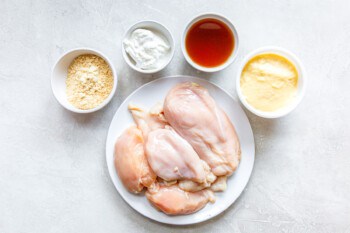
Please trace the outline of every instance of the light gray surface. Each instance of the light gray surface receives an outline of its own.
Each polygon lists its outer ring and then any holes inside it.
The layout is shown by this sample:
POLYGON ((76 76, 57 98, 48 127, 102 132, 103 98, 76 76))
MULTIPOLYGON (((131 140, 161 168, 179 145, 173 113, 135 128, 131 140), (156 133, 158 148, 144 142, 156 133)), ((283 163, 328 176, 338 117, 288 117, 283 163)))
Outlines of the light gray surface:
POLYGON ((11 233, 46 232, 165 232, 311 232, 350 233, 350 90, 350 16, 350 2, 346 0, 332 1, 278 0, 196 1, 126 1, 18 1, 2 0, 0 4, 0 175, 0 232, 11 233), (173 227, 156 223, 145 218, 134 211, 121 199, 110 180, 105 161, 105 140, 110 121, 122 100, 136 88, 155 78, 167 75, 182 74, 204 77, 226 89, 235 97, 235 79, 239 63, 249 51, 264 45, 277 45, 292 50, 302 61, 308 74, 309 83, 306 95, 300 106, 289 116, 276 120, 264 120, 248 113, 256 139, 256 163, 249 185, 239 200, 224 213, 214 219, 198 225, 183 227, 173 227), (50 80, 51 67, 60 54, 69 49, 84 46, 99 49, 113 60, 120 79, 116 96, 104 110, 87 116, 73 114, 63 109, 56 101, 51 93, 50 80), (195 15, 206 11, 219 12, 229 17, 238 29, 241 45, 237 60, 225 71, 211 75, 198 73, 186 64, 179 46, 181 34, 186 23, 195 15), (123 61, 120 49, 122 35, 131 24, 144 19, 160 20, 173 32, 177 45, 175 57, 166 70, 153 76, 141 75, 131 70, 123 61))

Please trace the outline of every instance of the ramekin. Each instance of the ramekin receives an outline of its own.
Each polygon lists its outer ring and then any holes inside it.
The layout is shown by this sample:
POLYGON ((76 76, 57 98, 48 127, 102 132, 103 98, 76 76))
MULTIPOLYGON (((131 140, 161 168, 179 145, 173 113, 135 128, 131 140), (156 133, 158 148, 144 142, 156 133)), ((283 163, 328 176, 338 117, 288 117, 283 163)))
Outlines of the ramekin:
POLYGON ((220 71, 224 69, 230 65, 235 59, 237 55, 239 46, 239 40, 237 31, 235 27, 231 21, 226 17, 222 15, 215 13, 203 13, 193 18, 187 25, 182 35, 181 44, 181 46, 182 52, 186 60, 191 66, 200 71, 207 72, 215 72, 220 71), (204 19, 215 19, 220 21, 229 27, 230 31, 231 30, 234 37, 234 47, 232 52, 229 58, 221 65, 214 67, 205 67, 198 64, 192 60, 187 51, 186 46, 186 37, 189 30, 195 23, 204 19))
POLYGON ((97 111, 101 109, 108 104, 114 95, 117 88, 118 79, 117 74, 113 65, 111 61, 101 52, 94 49, 88 48, 76 48, 66 52, 60 56, 53 67, 52 71, 51 80, 51 85, 53 93, 58 102, 65 108, 70 111, 77 113, 89 113, 97 111), (110 68, 112 72, 114 81, 113 83, 113 87, 108 97, 104 101, 94 108, 85 110, 80 109, 74 106, 67 100, 66 89, 66 80, 69 67, 73 60, 77 57, 85 54, 92 54, 98 56, 102 58, 106 61, 110 68))
POLYGON ((236 88, 237 94, 242 104, 251 112, 256 115, 260 117, 267 118, 277 118, 282 117, 288 114, 296 108, 303 98, 305 93, 306 87, 306 76, 304 68, 302 64, 298 58, 291 52, 285 49, 279 47, 273 46, 267 46, 255 50, 250 53, 245 57, 240 66, 238 74, 236 80, 236 88), (295 99, 288 104, 284 107, 278 110, 271 112, 262 111, 255 108, 246 101, 246 97, 242 94, 240 83, 242 71, 247 63, 251 59, 257 55, 266 53, 271 53, 283 56, 293 63, 297 70, 298 74, 298 87, 295 99))
POLYGON ((128 29, 123 37, 122 46, 122 54, 125 61, 132 69, 141 73, 148 74, 152 74, 160 71, 164 69, 171 61, 174 55, 175 47, 173 36, 169 30, 162 24, 156 21, 148 20, 146 21, 141 21, 134 24, 128 29), (164 58, 165 60, 162 65, 155 69, 145 70, 147 69, 142 69, 136 66, 134 61, 133 60, 127 53, 125 50, 124 43, 123 44, 124 39, 129 38, 131 34, 134 30, 139 29, 139 28, 146 29, 156 32, 158 35, 163 36, 165 40, 166 39, 170 46, 170 52, 166 55, 168 56, 164 58))

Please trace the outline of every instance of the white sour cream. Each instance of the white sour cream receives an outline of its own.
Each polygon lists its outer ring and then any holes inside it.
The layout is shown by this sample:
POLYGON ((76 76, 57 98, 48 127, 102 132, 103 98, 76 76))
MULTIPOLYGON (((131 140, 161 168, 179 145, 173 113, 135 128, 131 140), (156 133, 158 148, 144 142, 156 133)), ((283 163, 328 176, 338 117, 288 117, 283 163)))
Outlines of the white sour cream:
POLYGON ((123 43, 125 50, 135 62, 137 67, 141 69, 146 70, 156 69, 163 64, 165 56, 170 52, 170 47, 167 41, 160 36, 153 32, 149 30, 143 29, 137 29, 132 32, 129 38, 124 39, 123 43))

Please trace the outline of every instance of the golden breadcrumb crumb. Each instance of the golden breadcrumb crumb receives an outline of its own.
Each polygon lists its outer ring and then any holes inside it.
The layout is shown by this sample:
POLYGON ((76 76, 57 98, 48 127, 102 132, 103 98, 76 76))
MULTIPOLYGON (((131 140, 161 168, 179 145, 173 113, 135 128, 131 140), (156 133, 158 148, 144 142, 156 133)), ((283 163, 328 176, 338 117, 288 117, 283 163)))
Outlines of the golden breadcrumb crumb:
POLYGON ((68 101, 73 105, 78 108, 84 110, 95 108, 99 105, 108 97, 112 90, 114 82, 113 74, 109 66, 105 60, 98 56, 90 54, 87 54, 79 56, 73 60, 68 69, 68 73, 66 81, 66 92, 68 101))

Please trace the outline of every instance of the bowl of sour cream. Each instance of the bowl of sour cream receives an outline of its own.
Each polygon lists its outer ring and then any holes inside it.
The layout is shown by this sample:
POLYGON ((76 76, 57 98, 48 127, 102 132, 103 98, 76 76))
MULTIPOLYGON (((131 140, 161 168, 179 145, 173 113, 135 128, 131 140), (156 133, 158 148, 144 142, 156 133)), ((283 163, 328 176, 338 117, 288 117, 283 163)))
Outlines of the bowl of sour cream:
POLYGON ((293 111, 301 101, 304 95, 306 87, 306 75, 303 67, 299 59, 290 51, 278 47, 268 46, 256 50, 247 55, 243 61, 238 75, 236 84, 237 94, 243 105, 250 111, 256 115, 265 118, 278 118, 286 115, 293 111))
POLYGON ((155 73, 162 70, 169 64, 173 57, 175 49, 175 45, 173 37, 169 30, 163 25, 155 21, 149 21, 141 21, 131 26, 127 31, 122 42, 122 51, 123 57, 127 64, 133 69, 139 72, 148 74, 155 73))

